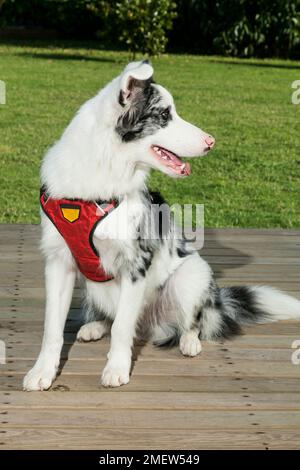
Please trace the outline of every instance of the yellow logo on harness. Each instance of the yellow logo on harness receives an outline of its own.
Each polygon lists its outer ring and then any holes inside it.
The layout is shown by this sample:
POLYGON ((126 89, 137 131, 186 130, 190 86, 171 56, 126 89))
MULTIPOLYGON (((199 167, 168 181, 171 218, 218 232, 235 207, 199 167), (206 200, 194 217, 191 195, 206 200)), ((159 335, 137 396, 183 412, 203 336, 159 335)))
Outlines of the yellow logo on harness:
POLYGON ((80 215, 80 206, 64 205, 61 206, 61 211, 64 218, 70 222, 74 222, 74 221, 78 220, 78 219, 80 215))

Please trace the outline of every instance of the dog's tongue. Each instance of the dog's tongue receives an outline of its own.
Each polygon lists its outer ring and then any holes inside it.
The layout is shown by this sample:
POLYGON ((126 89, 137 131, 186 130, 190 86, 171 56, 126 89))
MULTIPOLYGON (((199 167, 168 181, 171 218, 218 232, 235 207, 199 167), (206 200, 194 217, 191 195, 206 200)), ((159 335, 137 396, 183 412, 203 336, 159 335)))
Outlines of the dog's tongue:
POLYGON ((184 162, 172 152, 165 149, 162 149, 162 153, 168 157, 168 159, 166 162, 167 166, 171 166, 176 172, 176 173, 188 176, 191 174, 191 168, 189 163, 188 162, 184 162))

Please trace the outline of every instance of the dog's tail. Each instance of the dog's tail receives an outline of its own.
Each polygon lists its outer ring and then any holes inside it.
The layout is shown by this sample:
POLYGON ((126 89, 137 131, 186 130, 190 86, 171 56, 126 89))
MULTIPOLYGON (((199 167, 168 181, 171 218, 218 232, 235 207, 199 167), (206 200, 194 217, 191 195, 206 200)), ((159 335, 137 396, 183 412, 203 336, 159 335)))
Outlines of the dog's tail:
POLYGON ((242 326, 258 323, 266 323, 289 319, 300 319, 300 301, 274 288, 267 286, 234 286, 216 289, 213 301, 210 299, 203 307, 200 317, 200 338, 210 340, 227 338, 241 333, 242 326))
MULTIPOLYGON (((199 338, 208 340, 226 339, 242 333, 242 326, 258 323, 266 323, 289 319, 300 319, 300 301, 274 288, 267 286, 235 286, 231 287, 216 288, 213 293, 207 300, 198 315, 200 333, 199 338)), ((180 330, 174 326, 173 331, 168 337, 155 342, 156 346, 168 347, 178 343, 180 338, 180 330)))

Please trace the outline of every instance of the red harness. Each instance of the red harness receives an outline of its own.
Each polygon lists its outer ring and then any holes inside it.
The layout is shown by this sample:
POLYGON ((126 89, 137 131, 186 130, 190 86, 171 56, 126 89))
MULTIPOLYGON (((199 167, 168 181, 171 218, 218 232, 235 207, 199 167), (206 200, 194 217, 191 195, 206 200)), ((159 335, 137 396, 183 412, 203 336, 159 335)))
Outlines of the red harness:
POLYGON ((92 281, 103 282, 113 279, 103 269, 99 255, 93 243, 93 235, 97 226, 119 203, 115 200, 108 202, 98 201, 100 202, 68 199, 54 199, 47 196, 46 192, 42 187, 40 199, 41 206, 44 212, 52 222, 65 240, 76 262, 79 269, 84 276, 92 281))

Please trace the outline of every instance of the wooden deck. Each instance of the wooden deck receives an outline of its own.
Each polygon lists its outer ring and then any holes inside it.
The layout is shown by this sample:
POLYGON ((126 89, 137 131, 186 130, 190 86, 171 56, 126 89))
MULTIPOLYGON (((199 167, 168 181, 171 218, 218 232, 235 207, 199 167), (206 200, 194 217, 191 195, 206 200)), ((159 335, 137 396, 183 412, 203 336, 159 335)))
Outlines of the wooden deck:
MULTIPOLYGON (((107 390, 99 386, 99 378, 108 348, 108 339, 94 343, 80 344, 75 342, 81 293, 76 290, 66 329, 62 372, 49 392, 21 392, 22 377, 32 365, 40 347, 43 325, 44 294, 43 279, 43 262, 37 249, 40 230, 39 226, 21 225, 1 225, 0 230, 0 304, 1 340, 6 342, 7 363, 0 366, 0 448, 5 449, 126 449, 175 449, 254 448, 261 449, 300 448, 300 365, 292 365, 291 358, 293 341, 300 338, 300 322, 284 322, 247 328, 245 335, 233 341, 215 344, 203 343, 203 351, 199 357, 191 359, 182 357, 177 349, 159 352, 149 345, 138 351, 130 384, 119 389, 107 390)), ((207 230, 202 254, 209 261, 216 273, 220 285, 265 283, 279 287, 300 298, 300 231, 234 230, 207 230)))

